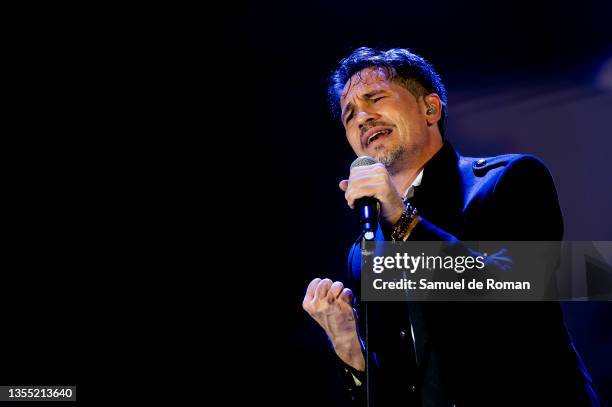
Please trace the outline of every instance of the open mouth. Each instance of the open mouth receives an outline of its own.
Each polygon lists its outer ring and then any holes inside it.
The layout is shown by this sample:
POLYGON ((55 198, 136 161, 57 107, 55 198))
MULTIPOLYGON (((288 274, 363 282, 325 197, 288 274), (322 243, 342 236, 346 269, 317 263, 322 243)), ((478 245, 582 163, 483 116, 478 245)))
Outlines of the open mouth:
POLYGON ((368 146, 384 135, 390 134, 393 131, 390 129, 383 129, 375 132, 367 138, 366 142, 366 146, 368 146))

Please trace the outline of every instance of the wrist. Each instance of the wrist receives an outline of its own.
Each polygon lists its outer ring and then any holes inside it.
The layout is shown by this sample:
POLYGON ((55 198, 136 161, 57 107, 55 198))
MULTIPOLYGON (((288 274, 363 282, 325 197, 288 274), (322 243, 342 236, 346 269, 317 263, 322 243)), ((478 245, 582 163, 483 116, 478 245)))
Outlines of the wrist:
POLYGON ((413 230, 420 221, 421 219, 420 215, 417 214, 409 226, 403 238, 404 241, 408 239, 408 238, 411 234, 413 230))
POLYGON ((402 205, 397 208, 396 209, 391 216, 381 217, 380 226, 384 236, 386 240, 391 240, 390 237, 393 231, 395 226, 400 219, 406 206, 402 205))
POLYGON ((393 228, 397 223, 400 219, 405 209, 405 205, 403 204, 400 206, 395 210, 393 215, 386 219, 385 220, 388 226, 388 227, 393 228))
POLYGON ((354 335, 353 337, 347 338, 343 338, 332 340, 330 339, 335 352, 340 359, 357 370, 362 371, 365 369, 365 360, 363 356, 363 348, 358 336, 354 335))
POLYGON ((407 202, 405 207, 399 219, 395 224, 392 231, 391 236, 391 240, 396 241, 405 241, 408 237, 413 228, 418 224, 419 220, 418 212, 415 207, 413 207, 411 203, 407 202))
POLYGON ((335 350, 341 352, 345 353, 351 351, 356 345, 361 346, 358 334, 355 332, 347 335, 328 336, 335 350))

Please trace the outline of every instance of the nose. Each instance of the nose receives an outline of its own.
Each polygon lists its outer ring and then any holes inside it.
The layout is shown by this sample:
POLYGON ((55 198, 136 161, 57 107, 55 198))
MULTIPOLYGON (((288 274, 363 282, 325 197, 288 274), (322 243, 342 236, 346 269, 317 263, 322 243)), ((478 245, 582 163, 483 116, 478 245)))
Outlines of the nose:
POLYGON ((367 125, 370 122, 375 120, 379 118, 378 114, 372 111, 367 108, 361 108, 357 114, 356 116, 358 124, 360 129, 367 125))

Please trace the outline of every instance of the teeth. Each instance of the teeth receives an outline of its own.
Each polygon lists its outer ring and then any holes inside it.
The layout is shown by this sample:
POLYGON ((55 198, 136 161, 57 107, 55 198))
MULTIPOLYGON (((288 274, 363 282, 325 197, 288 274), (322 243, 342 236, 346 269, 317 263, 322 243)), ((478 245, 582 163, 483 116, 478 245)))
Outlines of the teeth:
POLYGON ((378 131, 369 137, 367 141, 367 144, 369 144, 377 138, 380 134, 386 133, 389 131, 385 130, 380 130, 382 131, 378 131))

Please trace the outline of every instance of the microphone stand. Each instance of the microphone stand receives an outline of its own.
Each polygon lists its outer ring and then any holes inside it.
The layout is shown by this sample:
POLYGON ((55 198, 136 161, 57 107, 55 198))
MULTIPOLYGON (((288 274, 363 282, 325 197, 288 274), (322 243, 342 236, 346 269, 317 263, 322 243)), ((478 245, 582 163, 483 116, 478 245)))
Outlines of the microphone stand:
MULTIPOLYGON (((371 377, 370 373, 371 353, 369 347, 370 340, 369 339, 369 314, 368 316, 369 301, 363 301, 364 332, 365 352, 365 356, 366 390, 366 407, 372 407, 371 394, 371 377)), ((365 242, 374 240, 375 235, 364 233, 361 244, 362 256, 363 254, 363 248, 365 242)), ((362 291, 362 296, 364 294, 362 291)), ((363 270, 360 271, 363 273, 363 270)))
MULTIPOLYGON (((356 204, 362 229, 361 253, 363 257, 363 247, 365 242, 375 240, 378 227, 378 218, 380 210, 380 204, 375 198, 369 197, 365 197, 358 200, 356 204)), ((369 347, 369 338, 368 301, 363 301, 363 307, 365 347, 366 383, 366 407, 372 407, 371 394, 372 389, 370 372, 371 360, 371 353, 369 347)), ((362 289, 362 298, 364 293, 362 289)))

